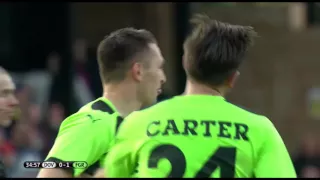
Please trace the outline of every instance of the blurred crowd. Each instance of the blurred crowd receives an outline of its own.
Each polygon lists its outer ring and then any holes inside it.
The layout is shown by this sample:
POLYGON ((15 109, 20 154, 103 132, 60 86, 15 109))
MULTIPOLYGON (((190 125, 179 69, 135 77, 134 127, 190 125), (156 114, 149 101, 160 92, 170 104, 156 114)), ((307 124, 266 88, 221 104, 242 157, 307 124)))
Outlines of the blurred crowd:
MULTIPOLYGON (((17 90, 16 95, 20 103, 20 107, 11 126, 5 129, 0 129, 0 154, 7 168, 7 173, 9 177, 35 177, 39 169, 25 169, 22 162, 29 161, 39 161, 44 160, 53 144, 62 120, 66 117, 65 108, 61 102, 61 98, 67 98, 63 95, 64 91, 61 81, 63 77, 60 73, 61 56, 53 50, 47 57, 47 69, 43 70, 39 70, 35 69, 28 72, 21 73, 11 72, 10 73, 16 85, 17 90)), ((100 81, 97 69, 91 69, 89 68, 97 68, 96 60, 88 61, 96 58, 89 55, 96 54, 86 47, 86 42, 82 39, 77 39, 73 45, 74 74, 73 81, 73 89, 78 89, 72 93, 72 97, 74 104, 73 113, 83 105, 101 95, 100 81), (98 88, 90 88, 92 87, 100 87, 98 88)))
POLYGON ((298 150, 296 154, 292 156, 292 158, 298 177, 305 178, 320 178, 320 155, 319 142, 316 136, 312 135, 313 134, 308 134, 303 138, 298 150))
MULTIPOLYGON (((59 73, 61 58, 57 52, 53 51, 47 57, 47 70, 33 70, 29 72, 21 73, 10 72, 15 82, 17 87, 16 95, 20 103, 20 111, 17 113, 12 125, 5 129, 0 129, 0 155, 7 168, 7 173, 9 177, 35 177, 39 169, 25 169, 22 164, 26 161, 40 161, 44 160, 52 146, 57 135, 60 124, 66 117, 65 107, 61 104, 61 98, 65 98, 63 94, 64 89, 60 84, 62 76, 59 73)), ((81 39, 77 39, 73 45, 74 72, 73 83, 73 92, 74 112, 88 102, 98 97, 102 94, 102 90, 96 62, 95 51, 87 48, 85 40, 81 39)), ((319 142, 313 135, 307 135, 302 141, 299 149, 292 157, 297 173, 299 177, 320 177, 320 155, 319 142)), ((167 97, 162 95, 161 99, 166 99, 167 97)))

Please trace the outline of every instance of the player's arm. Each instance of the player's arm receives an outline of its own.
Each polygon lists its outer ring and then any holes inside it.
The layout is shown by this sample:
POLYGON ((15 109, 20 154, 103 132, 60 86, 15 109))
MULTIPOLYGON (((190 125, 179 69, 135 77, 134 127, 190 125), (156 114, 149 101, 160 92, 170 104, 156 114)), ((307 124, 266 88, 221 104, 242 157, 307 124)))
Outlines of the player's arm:
MULTIPOLYGON (((98 161, 100 157, 104 154, 108 147, 110 142, 108 138, 110 137, 108 133, 107 125, 105 124, 106 120, 96 119, 89 114, 82 113, 80 114, 74 115, 65 120, 61 126, 58 136, 55 141, 55 142, 46 159, 46 161, 53 161, 57 162, 66 161, 83 161, 87 162, 88 166, 93 164, 98 161)), ((78 176, 85 171, 85 169, 77 168, 72 168, 68 169, 41 169, 37 177, 71 177, 78 176)))
POLYGON ((134 148, 137 144, 137 142, 129 140, 125 140, 117 143, 112 147, 107 156, 104 165, 104 176, 108 178, 130 178, 134 172, 136 167, 137 161, 136 163, 137 160, 135 156, 135 148, 134 148))
POLYGON ((255 177, 260 178, 297 178, 296 173, 292 161, 284 143, 280 135, 272 123, 268 119, 268 124, 263 128, 266 128, 263 134, 264 134, 265 139, 262 146, 259 151, 258 157, 254 173, 255 177))
POLYGON ((136 132, 137 128, 141 128, 141 124, 137 123, 140 117, 137 116, 138 112, 134 112, 127 117, 121 125, 118 131, 116 138, 115 144, 111 148, 106 157, 104 161, 104 176, 110 178, 127 178, 131 177, 136 168, 138 151, 140 147, 141 143, 139 143, 139 139, 134 137, 141 131, 136 132))

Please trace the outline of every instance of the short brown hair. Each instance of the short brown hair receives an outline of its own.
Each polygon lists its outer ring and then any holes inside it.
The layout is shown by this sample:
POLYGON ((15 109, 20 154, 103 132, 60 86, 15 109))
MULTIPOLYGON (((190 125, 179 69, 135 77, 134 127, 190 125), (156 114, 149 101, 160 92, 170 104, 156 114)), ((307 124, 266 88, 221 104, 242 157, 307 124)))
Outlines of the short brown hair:
POLYGON ((252 43, 256 33, 252 27, 248 26, 233 25, 210 19, 208 16, 202 15, 197 15, 190 21, 194 26, 193 30, 184 43, 185 58, 186 64, 185 69, 189 77, 202 83, 215 86, 222 85, 229 76, 238 69, 244 58, 249 47, 252 43))
POLYGON ((149 43, 157 43, 155 38, 153 34, 147 30, 141 29, 128 28, 124 28, 115 31, 110 34, 103 39, 100 43, 98 47, 97 54, 100 73, 101 78, 104 83, 115 82, 123 80, 127 71, 130 67, 133 62, 133 58, 139 54, 145 52, 149 47, 149 43))

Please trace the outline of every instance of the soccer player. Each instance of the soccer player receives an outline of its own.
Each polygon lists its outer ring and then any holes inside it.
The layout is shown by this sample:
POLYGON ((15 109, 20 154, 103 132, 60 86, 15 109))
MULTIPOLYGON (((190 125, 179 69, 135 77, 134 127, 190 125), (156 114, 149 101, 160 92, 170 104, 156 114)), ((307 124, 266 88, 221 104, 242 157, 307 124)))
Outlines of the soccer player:
POLYGON ((164 60, 153 34, 146 30, 139 30, 132 28, 125 28, 116 31, 105 37, 99 45, 97 52, 98 57, 98 61, 104 92, 103 97, 89 103, 83 107, 76 113, 70 116, 64 120, 60 127, 58 135, 53 146, 45 161, 61 162, 70 161, 84 161, 89 166, 76 168, 68 167, 57 169, 41 169, 37 177, 78 177, 80 174, 85 176, 94 174, 103 158, 112 144, 114 140, 115 135, 123 117, 135 110, 139 110, 142 106, 148 106, 155 103, 157 95, 161 94, 161 89, 162 85, 165 81, 165 76, 163 70, 163 66, 164 60))
POLYGON ((280 136, 273 124, 267 117, 249 112, 226 101, 224 97, 233 86, 239 75, 238 69, 245 57, 248 49, 252 43, 256 33, 252 27, 247 26, 233 25, 213 20, 206 16, 198 15, 191 21, 195 24, 193 30, 184 43, 183 65, 187 75, 187 83, 184 96, 178 96, 141 111, 134 112, 127 117, 119 129, 115 144, 108 154, 105 166, 107 170, 105 177, 142 177, 162 178, 166 177, 185 178, 199 178, 212 177, 216 178, 275 177, 296 177, 290 157, 280 136))
MULTIPOLYGON (((0 126, 3 127, 7 127, 11 124, 12 120, 13 119, 17 109, 18 101, 16 98, 15 93, 15 85, 12 80, 12 79, 8 73, 4 68, 0 67, 0 126)), ((0 161, 0 178, 5 178, 5 169, 3 162, 0 161)))

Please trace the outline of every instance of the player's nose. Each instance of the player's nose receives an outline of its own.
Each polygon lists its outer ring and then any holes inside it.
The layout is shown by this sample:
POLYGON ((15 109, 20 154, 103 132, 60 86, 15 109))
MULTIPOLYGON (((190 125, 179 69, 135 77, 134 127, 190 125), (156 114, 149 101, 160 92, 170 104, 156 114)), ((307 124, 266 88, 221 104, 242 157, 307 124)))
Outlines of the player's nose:
POLYGON ((13 96, 10 97, 9 104, 10 107, 14 107, 18 106, 19 102, 17 98, 13 95, 13 96))

